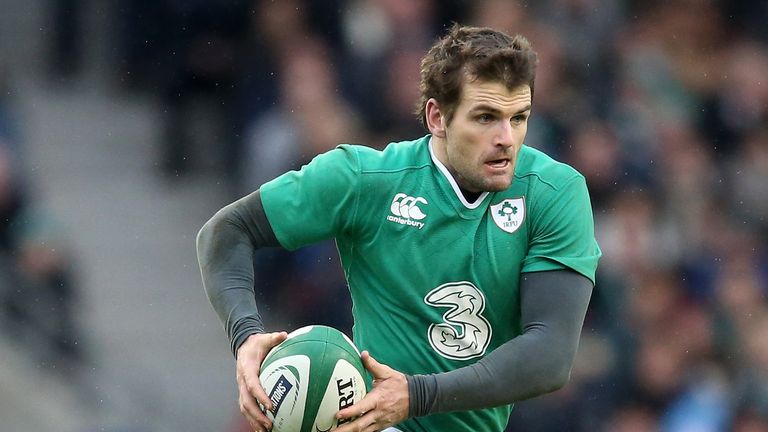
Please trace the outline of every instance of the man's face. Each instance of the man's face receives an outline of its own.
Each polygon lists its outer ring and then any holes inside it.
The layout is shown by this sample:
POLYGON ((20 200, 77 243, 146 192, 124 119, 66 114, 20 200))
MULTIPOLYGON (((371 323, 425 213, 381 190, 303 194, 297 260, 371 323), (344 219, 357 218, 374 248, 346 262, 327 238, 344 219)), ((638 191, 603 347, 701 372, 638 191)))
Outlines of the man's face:
POLYGON ((502 83, 482 81, 465 82, 461 98, 450 123, 445 126, 445 149, 443 162, 461 187, 470 192, 495 192, 507 189, 512 181, 516 159, 526 134, 532 101, 530 87, 526 84, 510 90, 502 83))

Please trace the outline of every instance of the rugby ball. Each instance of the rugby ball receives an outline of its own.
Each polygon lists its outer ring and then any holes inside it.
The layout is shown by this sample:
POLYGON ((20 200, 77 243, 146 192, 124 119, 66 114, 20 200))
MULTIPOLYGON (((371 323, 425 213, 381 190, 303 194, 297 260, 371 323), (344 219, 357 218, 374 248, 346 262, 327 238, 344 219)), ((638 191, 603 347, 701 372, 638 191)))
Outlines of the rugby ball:
POLYGON ((260 371, 260 381, 274 408, 265 414, 273 423, 273 432, 327 432, 340 425, 335 416, 338 411, 360 401, 366 394, 365 370, 361 360, 359 351, 348 337, 334 328, 318 325, 299 328, 289 334, 287 339, 272 349, 263 362, 260 371))

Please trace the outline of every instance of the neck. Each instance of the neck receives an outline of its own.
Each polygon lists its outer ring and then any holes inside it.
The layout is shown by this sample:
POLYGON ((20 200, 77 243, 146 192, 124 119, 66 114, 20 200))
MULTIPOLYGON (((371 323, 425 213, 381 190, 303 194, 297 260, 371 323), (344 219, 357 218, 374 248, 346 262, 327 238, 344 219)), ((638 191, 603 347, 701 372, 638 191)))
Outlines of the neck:
POLYGON ((448 162, 446 147, 446 142, 445 138, 436 137, 435 135, 432 135, 431 140, 432 149, 435 156, 443 165, 450 169, 450 165, 448 162))
POLYGON ((444 138, 438 138, 433 135, 431 139, 432 143, 432 149, 435 156, 445 167, 453 178, 461 193, 468 203, 474 203, 482 194, 482 192, 473 192, 468 190, 461 186, 459 177, 453 169, 448 160, 446 149, 446 142, 444 138))
POLYGON ((478 192, 471 192, 467 190, 460 186, 459 187, 459 188, 461 192, 464 197, 469 203, 473 203, 479 198, 482 193, 478 192))

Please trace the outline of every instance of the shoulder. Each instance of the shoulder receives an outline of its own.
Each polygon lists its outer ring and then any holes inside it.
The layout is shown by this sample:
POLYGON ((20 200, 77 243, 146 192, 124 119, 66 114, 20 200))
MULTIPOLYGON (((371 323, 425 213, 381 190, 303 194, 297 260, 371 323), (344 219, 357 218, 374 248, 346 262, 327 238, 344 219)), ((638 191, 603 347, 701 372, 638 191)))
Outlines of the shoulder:
POLYGON ((333 149, 317 155, 307 164, 297 171, 290 171, 263 185, 262 189, 269 189, 270 185, 302 181, 306 179, 326 181, 336 181, 341 184, 349 184, 359 181, 368 174, 402 172, 411 169, 429 165, 428 136, 417 140, 391 143, 383 150, 379 150, 359 144, 342 144, 333 149))
POLYGON ((528 146, 523 146, 519 155, 515 172, 515 179, 526 179, 531 185, 535 184, 554 191, 560 190, 575 181, 580 182, 584 182, 585 180, 582 174, 568 164, 558 161, 541 151, 528 146))
POLYGON ((362 145, 348 144, 342 144, 336 149, 347 153, 356 160, 361 174, 391 173, 423 168, 430 165, 429 149, 428 151, 429 135, 418 139, 389 143, 382 151, 362 145))

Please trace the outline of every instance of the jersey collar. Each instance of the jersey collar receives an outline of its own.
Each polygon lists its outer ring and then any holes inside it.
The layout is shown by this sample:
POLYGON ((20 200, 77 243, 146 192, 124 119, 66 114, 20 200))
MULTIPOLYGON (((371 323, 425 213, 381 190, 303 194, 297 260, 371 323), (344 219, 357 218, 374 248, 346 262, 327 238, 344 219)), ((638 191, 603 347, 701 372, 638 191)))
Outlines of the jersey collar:
POLYGON ((432 137, 430 137, 429 144, 429 150, 432 161, 438 168, 450 185, 455 194, 464 207, 468 209, 475 209, 480 206, 489 194, 489 192, 484 192, 472 203, 468 202, 461 191, 456 181, 445 165, 437 158, 433 150, 432 137))

